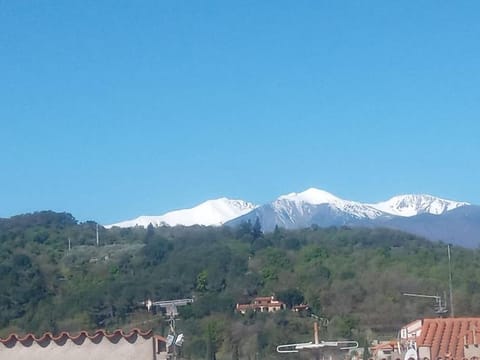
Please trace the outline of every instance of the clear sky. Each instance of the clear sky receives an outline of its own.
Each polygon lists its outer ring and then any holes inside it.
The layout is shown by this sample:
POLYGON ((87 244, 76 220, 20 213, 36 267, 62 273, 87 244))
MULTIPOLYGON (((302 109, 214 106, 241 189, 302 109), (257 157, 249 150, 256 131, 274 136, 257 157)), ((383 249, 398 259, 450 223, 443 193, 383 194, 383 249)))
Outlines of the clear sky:
POLYGON ((166 211, 193 206, 205 200, 225 196, 263 204, 285 193, 319 187, 345 199, 374 202, 402 193, 423 193, 480 204, 480 1, 255 1, 124 1, 120 0, 38 1, 0 0, 0 218, 40 210, 68 211, 81 221, 94 220, 105 224, 144 215, 160 215, 166 211))

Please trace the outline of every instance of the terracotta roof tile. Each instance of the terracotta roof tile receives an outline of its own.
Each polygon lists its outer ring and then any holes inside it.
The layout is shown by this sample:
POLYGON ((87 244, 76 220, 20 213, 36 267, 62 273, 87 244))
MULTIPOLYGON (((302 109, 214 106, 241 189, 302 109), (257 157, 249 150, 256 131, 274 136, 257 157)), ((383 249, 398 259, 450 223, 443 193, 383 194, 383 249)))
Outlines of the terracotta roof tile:
MULTIPOLYGON (((98 330, 91 334, 86 331, 81 331, 75 334, 71 334, 67 332, 62 332, 57 335, 53 335, 52 333, 48 332, 38 337, 31 333, 26 334, 25 336, 21 336, 14 333, 11 334, 5 338, 0 338, 0 342, 3 344, 14 342, 18 342, 22 343, 35 341, 36 343, 47 341, 58 341, 63 339, 66 337, 71 340, 74 341, 78 340, 84 337, 92 340, 101 337, 105 337, 110 340, 120 337, 122 337, 128 340, 137 335, 144 337, 148 337, 153 336, 152 330, 145 331, 135 328, 129 332, 125 332, 119 328, 111 333, 107 333, 105 330, 98 330)), ((155 338, 162 341, 166 341, 162 336, 155 336, 155 338)))
POLYGON ((424 319, 421 334, 417 341, 417 346, 426 346, 431 347, 431 359, 450 357, 456 359, 460 359, 464 358, 464 340, 468 344, 478 344, 480 339, 480 318, 438 318, 434 319, 424 319))
POLYGON ((384 342, 382 342, 372 347, 369 349, 376 351, 380 350, 381 349, 395 349, 397 346, 397 342, 393 340, 390 341, 384 342))

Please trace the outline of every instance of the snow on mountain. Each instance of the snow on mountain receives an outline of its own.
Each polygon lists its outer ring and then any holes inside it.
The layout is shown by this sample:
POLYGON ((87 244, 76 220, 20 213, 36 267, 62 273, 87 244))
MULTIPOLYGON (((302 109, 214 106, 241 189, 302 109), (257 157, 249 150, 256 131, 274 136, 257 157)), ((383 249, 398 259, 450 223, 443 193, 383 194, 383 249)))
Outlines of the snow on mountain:
POLYGON ((448 200, 424 194, 417 195, 411 194, 406 195, 401 195, 393 197, 386 201, 368 205, 388 214, 405 217, 410 217, 425 213, 436 215, 440 215, 446 212, 465 205, 471 205, 468 203, 448 200))
POLYGON ((158 216, 141 216, 135 219, 121 222, 106 226, 111 227, 115 226, 126 227, 141 226, 145 227, 151 224, 155 226, 166 225, 172 226, 179 225, 221 225, 226 223, 234 226, 246 221, 254 222, 256 218, 260 219, 264 231, 271 231, 277 226, 292 229, 307 227, 315 224, 319 226, 383 226, 397 218, 414 218, 414 216, 423 214, 442 215, 449 211, 469 204, 465 202, 451 201, 428 195, 404 195, 396 196, 386 201, 373 204, 364 203, 342 199, 326 191, 314 188, 310 188, 302 192, 286 194, 269 203, 259 206, 240 200, 233 200, 225 198, 210 200, 190 209, 177 210, 158 216))
POLYGON ((256 208, 256 205, 242 200, 234 200, 223 197, 218 199, 206 201, 193 208, 173 211, 159 216, 141 216, 137 218, 105 226, 107 229, 115 226, 122 227, 128 227, 141 226, 145 227, 151 224, 155 226, 166 225, 172 226, 179 225, 191 226, 192 225, 203 225, 207 226, 212 225, 217 226, 221 225, 230 220, 236 218, 245 214, 256 208))
POLYGON ((329 203, 338 203, 342 201, 341 199, 326 191, 314 188, 310 188, 300 193, 295 193, 295 192, 280 196, 277 200, 286 200, 294 202, 301 202, 308 203, 314 205, 324 204, 329 203))
POLYGON ((314 188, 310 188, 305 191, 300 193, 292 193, 281 196, 276 200, 272 204, 274 208, 280 211, 288 213, 292 213, 293 207, 299 213, 301 214, 312 210, 310 206, 327 205, 333 210, 346 213, 354 217, 372 219, 385 215, 382 211, 371 206, 358 202, 341 199, 326 191, 314 188))
MULTIPOLYGON (((271 231, 277 226, 289 229, 296 229, 308 227, 312 225, 323 226, 372 226, 395 227, 394 220, 412 218, 416 215, 442 215, 451 210, 456 209, 469 203, 451 201, 427 195, 403 195, 394 197, 389 200, 375 204, 364 203, 342 199, 332 194, 320 189, 311 188, 299 193, 290 193, 279 197, 270 203, 260 206, 248 213, 226 224, 234 226, 246 221, 254 222, 258 217, 264 231, 271 231)), ((400 229, 407 225, 400 223, 396 228, 400 229)))

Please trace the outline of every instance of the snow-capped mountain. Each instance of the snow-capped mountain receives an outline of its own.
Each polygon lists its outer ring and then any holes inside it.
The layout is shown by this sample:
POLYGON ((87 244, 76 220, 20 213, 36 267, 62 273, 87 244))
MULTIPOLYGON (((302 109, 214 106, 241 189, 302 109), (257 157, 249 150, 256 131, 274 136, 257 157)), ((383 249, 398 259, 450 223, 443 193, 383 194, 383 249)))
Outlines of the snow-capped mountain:
POLYGON ((265 231, 271 231, 277 226, 289 229, 293 229, 311 226, 314 224, 321 226, 337 226, 355 223, 356 224, 368 225, 371 221, 380 217, 385 217, 389 219, 390 215, 368 205, 353 201, 345 200, 323 190, 311 188, 299 193, 290 193, 279 197, 271 203, 263 205, 240 217, 228 223, 230 225, 238 224, 244 221, 254 221, 258 217, 265 231))
POLYGON ((294 207, 301 209, 307 205, 307 207, 321 205, 328 205, 331 209, 347 213, 358 218, 367 218, 372 219, 384 215, 382 211, 371 206, 358 202, 341 199, 326 191, 314 188, 310 188, 305 191, 300 193, 292 193, 280 196, 278 199, 273 202, 275 209, 287 211, 294 207))
POLYGON ((393 197, 387 201, 374 204, 370 204, 370 206, 392 215, 408 217, 415 216, 420 214, 427 213, 435 215, 439 215, 462 206, 471 205, 466 202, 459 202, 440 198, 425 194, 415 195, 409 194, 411 195, 401 195, 393 197))
POLYGON ((223 197, 218 199, 206 201, 192 208, 173 211, 159 216, 141 216, 137 218, 105 226, 109 228, 116 226, 121 227, 128 227, 141 226, 145 227, 151 224, 155 226, 167 225, 171 226, 180 225, 190 226, 195 224, 200 225, 213 225, 218 226, 223 224, 228 221, 243 215, 254 209, 257 205, 241 200, 234 200, 223 197))
POLYGON ((281 196, 271 204, 278 212, 291 213, 295 208, 300 213, 312 208, 312 206, 327 205, 331 210, 347 214, 353 218, 362 219, 374 219, 391 215, 409 217, 426 213, 435 215, 439 215, 462 206, 471 204, 465 202, 461 202, 444 199, 424 194, 419 195, 411 194, 395 196, 386 201, 372 204, 342 199, 326 191, 314 188, 311 188, 299 193, 292 193, 281 196))
MULTIPOLYGON (((348 226, 389 227, 401 230, 406 229, 417 234, 425 236, 435 233, 435 239, 443 240, 455 238, 445 232, 439 237, 437 232, 433 231, 431 224, 438 224, 436 218, 457 209, 468 207, 469 203, 447 200, 429 195, 400 195, 386 201, 373 204, 364 203, 342 199, 321 189, 310 188, 302 192, 283 195, 270 203, 261 206, 244 215, 230 221, 226 224, 234 226, 246 221, 254 222, 258 217, 264 231, 271 231, 277 226, 288 229, 296 229, 308 227, 315 225, 323 227, 334 226, 348 226), (421 219, 417 221, 420 216, 426 216, 421 219), (418 222, 424 224, 423 228, 418 222)), ((451 231, 459 231, 454 226, 451 231)))
POLYGON ((323 190, 311 188, 302 192, 283 195, 271 202, 260 206, 241 200, 232 200, 225 198, 207 201, 193 208, 173 211, 160 216, 141 216, 135 219, 117 223, 107 226, 131 227, 135 226, 186 225, 226 225, 235 226, 247 221, 254 223, 258 217, 264 232, 273 231, 276 226, 288 229, 300 229, 314 225, 322 227, 341 226, 387 227, 409 232, 436 240, 441 240, 470 247, 479 245, 480 223, 480 207, 464 202, 448 200, 428 195, 399 195, 385 201, 371 204, 342 199, 323 190))

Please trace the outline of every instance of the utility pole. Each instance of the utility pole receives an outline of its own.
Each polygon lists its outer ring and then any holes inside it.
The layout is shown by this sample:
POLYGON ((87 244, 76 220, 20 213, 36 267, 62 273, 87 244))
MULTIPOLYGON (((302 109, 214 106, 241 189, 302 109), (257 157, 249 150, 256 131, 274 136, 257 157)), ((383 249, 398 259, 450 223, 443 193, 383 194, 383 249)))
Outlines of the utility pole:
POLYGON ((452 279, 451 260, 450 244, 448 244, 447 248, 448 252, 448 256, 449 274, 449 289, 450 303, 451 317, 454 317, 454 309, 453 298, 452 279))
POLYGON ((99 245, 99 227, 97 222, 96 227, 96 244, 98 248, 99 245))

